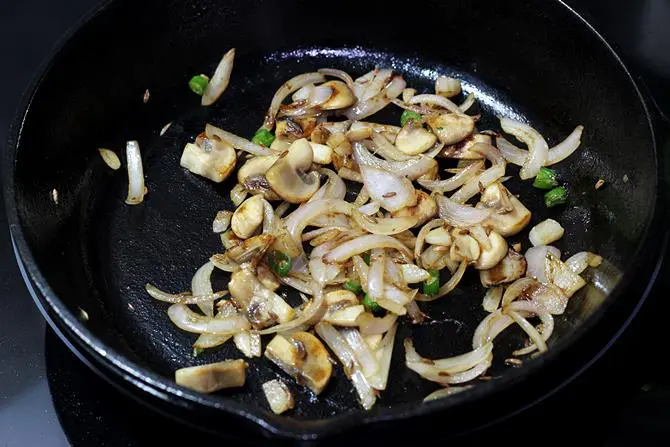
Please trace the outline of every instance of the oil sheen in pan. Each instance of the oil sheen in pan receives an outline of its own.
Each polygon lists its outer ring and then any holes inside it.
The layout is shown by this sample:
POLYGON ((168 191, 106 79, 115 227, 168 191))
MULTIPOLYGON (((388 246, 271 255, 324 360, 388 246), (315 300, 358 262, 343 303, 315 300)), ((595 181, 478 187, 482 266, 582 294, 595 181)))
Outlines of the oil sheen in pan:
MULTIPOLYGON (((91 176, 97 193, 89 196, 88 214, 83 216, 85 234, 83 248, 88 272, 120 334, 142 363, 168 377, 178 368, 242 357, 231 342, 194 359, 191 346, 196 337, 174 327, 166 316, 166 306, 149 298, 143 286, 149 281, 164 290, 177 291, 188 289, 193 272, 213 254, 222 250, 218 235, 211 233, 211 221, 219 209, 234 209, 228 195, 235 179, 217 185, 187 172, 179 166, 179 158, 186 142, 192 141, 208 122, 240 135, 250 136, 260 125, 272 95, 283 82, 296 74, 330 66, 346 70, 355 78, 375 67, 391 67, 406 78, 409 86, 429 92, 438 74, 446 74, 462 79, 465 93, 475 92, 483 115, 478 129, 498 128, 496 116, 511 116, 537 125, 551 144, 565 137, 572 128, 559 126, 546 117, 535 116, 509 98, 510 94, 478 81, 476 67, 470 72, 461 72, 433 62, 354 47, 350 48, 309 48, 265 55, 242 55, 236 62, 229 88, 213 108, 185 107, 179 116, 169 117, 174 123, 162 138, 156 128, 153 136, 141 142, 149 196, 141 206, 130 207, 123 204, 127 186, 125 176, 91 176)), ((422 306, 434 320, 420 327, 402 326, 398 332, 391 371, 391 385, 382 395, 375 408, 406 402, 408 396, 424 396, 436 389, 436 385, 422 379, 404 366, 403 338, 412 335, 421 354, 434 358, 470 350, 473 330, 485 315, 480 305, 484 291, 475 272, 469 271, 458 289, 444 299, 422 306)), ((290 416, 298 418, 321 418, 347 411, 361 411, 350 383, 338 366, 328 387, 318 399, 286 377, 265 358, 251 360, 245 387, 223 392, 239 401, 253 405, 263 405, 260 390, 261 383, 274 378, 284 378, 294 393, 297 405, 290 416)), ((557 245, 568 255, 594 246, 591 204, 581 201, 578 190, 571 209, 547 212, 542 202, 542 195, 527 184, 520 185, 515 167, 509 166, 510 187, 535 214, 534 224, 551 215, 566 227, 566 237, 557 245)), ((584 294, 588 299, 575 298, 567 315, 557 319, 557 335, 572 328, 604 294, 595 289, 584 294)), ((499 351, 491 375, 501 375, 508 367, 502 362, 524 339, 520 331, 511 331, 496 342, 499 351)), ((558 169, 565 181, 585 184, 569 166, 586 153, 593 157, 586 140, 583 147, 558 169)), ((401 111, 391 105, 374 117, 375 121, 397 123, 401 111)), ((217 271, 213 276, 215 289, 226 288, 228 275, 217 271)), ((617 275, 603 268, 601 284, 609 286, 617 275)), ((509 240, 528 246, 527 231, 509 240)), ((298 304, 298 295, 292 294, 292 304, 298 304)), ((98 164, 90 169, 104 169, 98 164)))

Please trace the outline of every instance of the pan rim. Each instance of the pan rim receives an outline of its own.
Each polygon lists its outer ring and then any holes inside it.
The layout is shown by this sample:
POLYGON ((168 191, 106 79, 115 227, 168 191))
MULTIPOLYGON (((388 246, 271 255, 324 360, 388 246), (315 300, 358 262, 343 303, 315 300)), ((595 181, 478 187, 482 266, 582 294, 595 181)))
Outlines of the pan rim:
MULTIPOLYGON (((659 163, 654 181, 654 189, 657 193, 641 237, 642 241, 636 250, 630 268, 625 271, 619 283, 599 309, 568 336, 556 343, 550 354, 529 362, 522 368, 509 372, 497 380, 478 384, 475 391, 465 392, 447 399, 412 407, 407 403, 390 408, 380 408, 376 414, 355 412, 342 414, 323 420, 296 420, 274 415, 260 408, 244 405, 231 398, 212 395, 202 395, 177 386, 174 382, 143 367, 108 347, 71 313, 50 287, 37 265, 26 240, 17 210, 13 167, 16 154, 21 144, 23 125, 35 94, 43 80, 49 73, 57 56, 77 32, 106 10, 115 0, 106 0, 81 18, 59 41, 47 60, 43 63, 24 94, 13 124, 10 128, 7 149, 3 158, 3 179, 6 211, 18 264, 23 263, 26 273, 24 281, 32 280, 40 293, 32 293, 34 301, 48 307, 75 337, 75 342, 88 350, 106 367, 129 382, 143 393, 149 392, 171 404, 187 408, 198 404, 214 410, 227 412, 255 423, 270 434, 298 440, 309 440, 331 435, 339 431, 373 423, 405 419, 443 411, 466 401, 476 401, 498 389, 508 388, 524 378, 536 374, 545 363, 551 362, 598 322, 617 298, 625 293, 641 260, 641 256, 651 244, 651 230, 658 218, 659 163)), ((578 13, 562 0, 556 0, 557 4, 565 8, 577 19, 582 22, 611 55, 623 71, 638 97, 647 120, 655 160, 659 159, 652 117, 647 102, 630 70, 609 43, 578 13)), ((630 322, 648 295, 649 286, 640 298, 636 307, 622 329, 630 322)), ((48 322, 47 310, 38 305, 48 322)), ((607 346, 590 362, 594 362, 606 350, 607 346)))

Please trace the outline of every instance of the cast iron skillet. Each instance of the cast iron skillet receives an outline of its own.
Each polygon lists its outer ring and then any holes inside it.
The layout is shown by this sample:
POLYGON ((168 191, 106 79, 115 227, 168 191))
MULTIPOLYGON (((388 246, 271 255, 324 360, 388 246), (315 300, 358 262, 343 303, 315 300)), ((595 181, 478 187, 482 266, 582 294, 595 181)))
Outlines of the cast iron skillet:
MULTIPOLYGON (((598 356, 645 299, 660 251, 657 212, 659 168, 651 119, 637 85, 615 53, 589 25, 562 3, 545 1, 421 2, 410 10, 344 1, 318 6, 311 2, 121 1, 105 2, 57 51, 31 91, 13 129, 3 175, 9 220, 19 262, 43 314, 87 363, 127 392, 171 415, 201 428, 245 437, 270 436, 302 440, 359 433, 396 434, 397 420, 409 420, 418 429, 441 421, 440 431, 446 434, 467 430, 515 411, 566 382, 598 356), (264 359, 251 362, 246 387, 206 397, 175 386, 170 378, 176 368, 240 356, 231 345, 193 359, 190 346, 194 338, 174 328, 165 315, 166 306, 149 299, 142 287, 148 280, 166 290, 184 290, 196 268, 221 247, 217 236, 207 231, 217 210, 231 207, 228 197, 231 182, 216 186, 179 168, 181 148, 210 122, 242 135, 250 135, 259 125, 273 92, 286 78, 329 65, 360 75, 375 66, 392 66, 414 85, 429 90, 437 73, 461 77, 466 91, 477 93, 483 118, 479 128, 496 127, 497 114, 527 119, 554 144, 580 123, 586 128, 581 149, 557 169, 572 193, 569 205, 549 212, 543 209, 541 194, 526 184, 511 182, 534 213, 533 224, 551 215, 567 228, 560 247, 566 255, 589 248, 608 260, 591 278, 593 285, 573 300, 551 341, 551 352, 513 371, 498 362, 490 371, 495 380, 479 383, 474 389, 442 401, 421 405, 422 398, 436 387, 403 367, 402 338, 412 335, 420 352, 432 358, 467 351, 473 330, 484 315, 480 308, 483 292, 474 274, 466 277, 465 285, 446 299, 424 308, 434 320, 420 327, 402 326, 397 340, 389 387, 371 413, 361 411, 349 384, 338 367, 329 388, 317 400, 295 385, 296 409, 284 418, 270 414, 260 391, 261 382, 284 375, 264 359), (122 149, 129 138, 140 141, 149 193, 144 205, 125 206, 126 177, 123 171, 112 172, 100 160, 96 147, 122 149), (191 74, 211 71, 221 54, 230 47, 238 48, 231 86, 215 107, 203 108, 185 85, 191 74), (598 178, 607 180, 607 187, 595 193, 593 186, 598 178), (157 133, 170 120, 174 123, 164 137, 157 133), (152 99, 144 105, 141 98, 148 87, 152 99), (602 289, 614 289, 603 303, 602 289), (80 309, 87 313, 88 321, 79 321, 80 309)), ((502 360, 522 339, 513 331, 502 339, 495 358, 502 360)), ((397 122, 399 111, 389 109, 382 115, 388 122, 397 122)), ((512 240, 527 242, 525 233, 512 240)), ((223 274, 214 281, 225 286, 223 274)))

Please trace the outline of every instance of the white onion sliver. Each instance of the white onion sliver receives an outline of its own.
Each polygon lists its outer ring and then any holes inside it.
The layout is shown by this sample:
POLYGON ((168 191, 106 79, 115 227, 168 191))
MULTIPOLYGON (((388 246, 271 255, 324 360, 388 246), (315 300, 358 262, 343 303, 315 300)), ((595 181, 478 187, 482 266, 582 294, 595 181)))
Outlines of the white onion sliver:
POLYGON ((370 409, 374 404, 376 400, 376 396, 374 391, 363 374, 354 355, 346 341, 338 331, 328 323, 320 322, 315 328, 316 332, 329 347, 337 357, 342 364, 346 374, 352 382, 357 392, 362 405, 366 409, 370 409))
POLYGON ((351 204, 343 200, 329 199, 320 199, 306 204, 300 207, 285 219, 286 223, 286 229, 296 243, 300 244, 303 230, 318 216, 328 213, 337 213, 351 215, 353 208, 351 204))
MULTIPOLYGON (((194 296, 201 296, 214 294, 211 283, 211 275, 215 267, 213 263, 209 261, 199 268, 194 275, 191 282, 191 289, 194 296)), ((198 307, 206 316, 214 316, 213 307, 213 300, 210 302, 202 302, 198 303, 198 307)))
POLYGON ((437 192, 441 193, 454 190, 462 186, 477 174, 484 166, 484 162, 480 161, 476 161, 464 168, 457 174, 445 180, 434 180, 418 179, 418 183, 425 188, 433 192, 437 192))
POLYGON ((401 242, 391 236, 381 235, 364 235, 343 243, 324 256, 324 261, 328 263, 337 262, 343 262, 354 256, 375 248, 392 248, 397 250, 409 260, 413 260, 413 255, 409 249, 401 242))
POLYGON ((454 113, 461 114, 462 110, 453 102, 445 97, 439 95, 431 94, 420 94, 412 97, 407 103, 411 105, 416 104, 423 104, 436 105, 443 108, 448 110, 454 113))
POLYGON ((550 252, 560 260, 561 253, 556 247, 544 245, 538 245, 527 250, 525 256, 527 263, 527 275, 535 278, 543 283, 549 283, 548 270, 548 262, 547 258, 550 252))
POLYGON ((386 389, 389 375, 396 332, 398 327, 394 323, 385 335, 377 352, 377 357, 379 368, 375 376, 370 381, 376 389, 381 390, 386 389))
POLYGON ((145 289, 151 297, 160 301, 175 304, 195 304, 205 302, 209 302, 226 296, 227 292, 224 291, 202 295, 196 295, 189 293, 171 294, 163 291, 149 283, 145 285, 145 289))
POLYGON ((329 76, 338 78, 346 83, 347 87, 353 91, 354 87, 354 82, 350 75, 342 70, 331 68, 323 68, 318 70, 319 73, 329 76))
POLYGON ((499 150, 508 163, 509 162, 519 166, 522 166, 528 156, 528 151, 517 147, 503 137, 499 136, 496 139, 496 144, 499 150))
POLYGON ((367 293, 375 302, 384 296, 384 280, 385 260, 386 258, 384 249, 377 248, 372 250, 370 258, 370 266, 368 273, 367 293))
POLYGON ((366 188, 372 199, 378 202, 384 208, 389 211, 397 211, 403 208, 416 204, 416 193, 411 181, 406 178, 375 167, 359 164, 360 171, 366 188))
POLYGON ((581 141, 581 137, 584 127, 579 124, 565 140, 553 147, 549 149, 547 163, 547 165, 552 165, 565 159, 571 155, 579 146, 581 141))
POLYGON ((545 341, 542 338, 542 337, 531 323, 529 322, 516 311, 508 311, 507 313, 527 334, 533 342, 537 347, 540 352, 546 352, 548 348, 545 341))
POLYGON ((272 99, 270 107, 266 115, 263 127, 269 131, 273 128, 276 116, 279 109, 285 98, 305 85, 325 82, 325 78, 323 74, 315 72, 301 74, 290 79, 279 88, 272 99))
POLYGON ((125 203, 131 205, 136 205, 142 203, 145 192, 143 168, 139 145, 137 141, 128 141, 126 145, 127 168, 128 174, 128 194, 125 203))
POLYGON ((481 223, 491 215, 491 209, 481 209, 470 206, 457 203, 451 199, 438 194, 439 195, 435 195, 439 210, 439 214, 442 219, 451 225, 459 227, 467 227, 481 223))
POLYGON ((359 142, 354 142, 352 146, 354 153, 354 157, 359 165, 364 165, 380 169, 398 176, 405 176, 412 180, 420 177, 434 167, 435 161, 431 158, 425 155, 411 158, 405 161, 393 161, 380 159, 371 154, 367 148, 359 142))
POLYGON ((598 267, 602 261, 602 257, 593 253, 589 252, 580 252, 568 258, 565 262, 566 266, 574 273, 580 275, 588 266, 594 267, 598 267))
POLYGON ((528 156, 521 169, 520 174, 521 179, 527 179, 534 178, 542 167, 547 163, 549 149, 546 141, 539 132, 527 124, 508 118, 501 118, 500 123, 503 130, 508 133, 513 135, 528 146, 528 156))
POLYGON ((468 389, 472 387, 472 385, 468 385, 464 386, 453 386, 445 388, 441 388, 433 392, 426 396, 423 400, 425 402, 436 400, 450 396, 459 393, 468 389))
POLYGON ((372 386, 376 388, 376 384, 369 380, 371 379, 379 369, 379 365, 375 356, 357 329, 353 328, 345 328, 340 330, 340 334, 344 337, 352 351, 358 363, 361 367, 361 370, 370 384, 372 386))
POLYGON ((209 137, 216 136, 230 144, 236 149, 244 151, 254 155, 262 156, 275 155, 273 151, 265 147, 226 131, 210 124, 206 124, 205 134, 209 137))
POLYGON ((323 290, 318 284, 312 282, 311 289, 314 298, 309 303, 302 313, 292 320, 260 331, 259 334, 264 335, 273 333, 289 331, 306 324, 310 323, 324 312, 324 307, 323 305, 325 301, 323 290))
POLYGON ((217 318, 201 316, 189 309, 186 305, 180 304, 173 304, 168 310, 168 315, 170 319, 175 325, 181 329, 189 332, 225 335, 233 335, 242 331, 250 329, 250 325, 246 317, 239 315, 221 319, 217 318))
POLYGON ((503 294, 503 287, 499 286, 488 289, 483 299, 482 306, 486 312, 493 312, 499 308, 503 294))
POLYGON ((214 103, 220 97, 227 87, 229 83, 232 71, 235 54, 235 48, 232 48, 223 56, 209 82, 203 94, 201 102, 202 106, 208 106, 214 103))

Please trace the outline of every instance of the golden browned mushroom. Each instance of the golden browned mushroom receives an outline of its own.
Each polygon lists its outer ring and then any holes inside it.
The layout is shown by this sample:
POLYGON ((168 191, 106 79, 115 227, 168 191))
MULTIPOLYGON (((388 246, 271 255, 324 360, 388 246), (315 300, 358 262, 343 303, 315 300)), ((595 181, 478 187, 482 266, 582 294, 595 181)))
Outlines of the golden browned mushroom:
POLYGON ((446 145, 450 145, 458 142, 464 139, 474 132, 475 126, 474 119, 464 114, 445 113, 438 115, 429 115, 425 117, 425 120, 432 130, 437 136, 440 141, 446 145))
POLYGON ((459 261, 466 260, 469 262, 474 262, 479 259, 481 252, 480 247, 476 239, 469 235, 468 231, 457 228, 452 230, 453 242, 450 249, 449 254, 452 261, 459 261))
POLYGON ((506 256, 495 266, 487 270, 480 270, 480 281, 484 287, 490 287, 512 282, 524 276, 526 272, 527 262, 524 256, 509 248, 506 256))
POLYGON ((270 325, 276 322, 284 323, 290 321, 295 316, 295 312, 292 307, 285 302, 280 296, 263 286, 254 274, 253 270, 249 264, 243 264, 241 268, 232 273, 228 287, 231 294, 232 299, 238 308, 245 312, 250 323, 257 329, 261 329, 270 325))
POLYGON ((257 156, 252 158, 245 162, 243 166, 238 171, 237 177, 239 184, 244 185, 245 189, 253 194, 261 194, 268 200, 279 200, 279 198, 272 190, 265 176, 268 169, 276 162, 279 157, 278 155, 270 155, 268 156, 257 156))
POLYGON ((408 120, 396 137, 395 144, 398 150, 408 155, 417 155, 427 151, 435 144, 437 137, 432 133, 424 128, 413 120, 408 120))
POLYGON ((332 89, 332 93, 329 99, 318 107, 324 110, 333 110, 345 108, 351 106, 356 102, 356 98, 353 93, 343 81, 332 80, 324 83, 319 86, 324 87, 328 87, 332 89))
POLYGON ((492 229, 504 237, 516 235, 530 222, 531 214, 529 210, 513 195, 500 183, 494 183, 486 188, 480 199, 477 208, 490 208, 496 210, 484 221, 483 225, 492 229))
POLYGON ((200 145, 191 143, 187 143, 182 154, 180 161, 180 165, 193 173, 207 178, 215 182, 219 183, 226 179, 232 172, 236 163, 236 152, 232 146, 224 142, 213 139, 199 138, 200 145))
POLYGON ((393 217, 408 216, 414 216, 418 217, 418 220, 414 227, 419 227, 437 214, 438 208, 434 199, 427 193, 417 189, 416 192, 416 197, 417 201, 416 205, 404 208, 392 213, 393 217))
POLYGON ((231 221, 231 227, 235 235, 242 239, 247 239, 252 236, 262 223, 264 214, 263 197, 259 195, 255 195, 244 201, 234 212, 231 221))
POLYGON ((450 227, 446 226, 442 226, 432 230, 426 235, 425 242, 434 245, 450 246, 453 240, 450 233, 450 227))
POLYGON ((326 294, 325 298, 327 307, 327 311, 323 319, 334 325, 349 327, 357 326, 356 320, 365 310, 363 305, 360 305, 357 297, 353 292, 346 290, 336 290, 326 294))
POLYGON ((476 151, 470 149, 479 143, 491 145, 492 141, 490 135, 474 133, 460 142, 446 146, 440 152, 439 156, 449 158, 455 158, 461 160, 474 160, 483 158, 482 154, 476 151))
POLYGON ((179 369, 175 371, 175 380, 177 384, 201 393, 210 393, 222 389, 234 387, 241 387, 245 384, 247 363, 243 360, 227 360, 210 364, 179 369))
POLYGON ((304 384, 317 395, 325 388, 332 374, 332 368, 327 351, 321 342, 312 334, 305 332, 296 332, 285 335, 276 335, 267 346, 265 356, 288 374, 295 378, 298 383, 304 384))
POLYGON ((474 265, 475 268, 481 270, 489 269, 497 265, 506 255, 508 251, 508 247, 507 243, 503 237, 495 231, 491 231, 488 236, 490 244, 489 248, 481 247, 481 252, 477 261, 474 265))
POLYGON ((319 189, 320 183, 320 177, 318 173, 313 171, 308 174, 304 174, 311 167, 313 160, 313 151, 309 142, 305 139, 300 139, 291 144, 289 150, 280 157, 266 173, 265 176, 275 193, 284 200, 291 203, 301 203, 306 201, 319 189))

